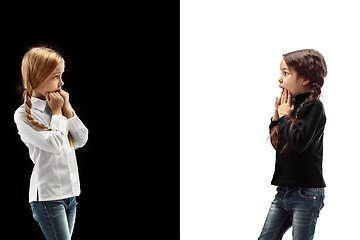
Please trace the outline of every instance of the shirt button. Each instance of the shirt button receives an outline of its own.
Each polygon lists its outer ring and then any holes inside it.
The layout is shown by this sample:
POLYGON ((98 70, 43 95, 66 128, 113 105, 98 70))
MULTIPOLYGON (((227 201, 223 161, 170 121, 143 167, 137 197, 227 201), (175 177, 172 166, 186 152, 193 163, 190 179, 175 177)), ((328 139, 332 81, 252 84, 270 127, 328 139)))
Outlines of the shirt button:
POLYGON ((314 200, 316 200, 316 197, 314 195, 314 200))

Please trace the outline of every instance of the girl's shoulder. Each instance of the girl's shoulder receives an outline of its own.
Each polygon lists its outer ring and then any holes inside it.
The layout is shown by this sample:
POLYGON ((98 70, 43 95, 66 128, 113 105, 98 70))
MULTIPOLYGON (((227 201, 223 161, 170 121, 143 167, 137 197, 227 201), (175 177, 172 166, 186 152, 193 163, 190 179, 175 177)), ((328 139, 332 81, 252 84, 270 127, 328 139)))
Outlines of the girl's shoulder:
POLYGON ((324 104, 322 103, 320 99, 318 99, 312 102, 308 102, 310 103, 306 104, 306 106, 314 106, 324 108, 324 104))
POLYGON ((22 105, 21 105, 15 110, 14 115, 15 120, 19 118, 21 118, 25 116, 25 107, 23 103, 22 105))
POLYGON ((315 100, 315 101, 305 104, 299 112, 299 115, 302 115, 303 113, 311 111, 312 112, 322 113, 325 114, 325 109, 323 103, 322 104, 321 100, 315 100))
POLYGON ((314 101, 306 104, 302 107, 304 108, 309 107, 312 107, 324 109, 324 106, 321 100, 318 99, 314 101))

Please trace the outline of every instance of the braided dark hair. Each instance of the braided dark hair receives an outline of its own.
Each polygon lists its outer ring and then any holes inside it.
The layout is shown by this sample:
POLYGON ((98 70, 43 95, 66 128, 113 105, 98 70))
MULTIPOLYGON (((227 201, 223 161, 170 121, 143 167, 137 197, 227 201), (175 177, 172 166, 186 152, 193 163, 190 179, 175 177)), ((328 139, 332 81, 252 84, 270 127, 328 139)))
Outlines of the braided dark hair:
MULTIPOLYGON (((324 79, 327 74, 327 66, 324 58, 322 54, 315 50, 311 49, 305 49, 288 53, 283 55, 283 58, 287 65, 288 66, 296 71, 299 76, 309 80, 313 87, 312 94, 300 105, 295 114, 295 117, 289 116, 288 120, 290 123, 292 128, 296 127, 298 123, 298 116, 300 111, 305 105, 318 100, 321 94, 321 89, 324 83, 324 79)), ((279 126, 277 126, 272 129, 270 136, 271 142, 275 149, 277 149, 281 138, 281 134, 279 130, 279 126)), ((287 143, 282 150, 283 151, 288 152, 290 149, 287 143)))

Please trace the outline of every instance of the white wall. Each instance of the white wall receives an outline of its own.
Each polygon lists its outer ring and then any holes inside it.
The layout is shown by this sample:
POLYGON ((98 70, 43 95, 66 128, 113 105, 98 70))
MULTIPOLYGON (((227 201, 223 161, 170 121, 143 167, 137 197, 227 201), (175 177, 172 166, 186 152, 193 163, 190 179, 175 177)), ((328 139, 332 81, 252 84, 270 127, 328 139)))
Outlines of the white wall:
MULTIPOLYGON (((181 12, 180 26, 181 122, 181 163, 181 197, 180 222, 182 240, 241 239, 257 239, 260 233, 267 213, 275 194, 275 187, 270 184, 274 169, 275 153, 267 139, 269 122, 272 115, 275 97, 279 95, 278 79, 280 75, 279 65, 284 53, 305 48, 313 48, 321 52, 327 61, 328 73, 323 90, 323 101, 328 119, 325 132, 324 149, 324 176, 327 184, 325 206, 321 213, 316 230, 315 239, 355 239, 359 224, 360 208, 356 208, 360 193, 357 188, 360 182, 360 170, 358 150, 360 146, 359 113, 358 109, 360 78, 358 71, 360 63, 360 18, 356 1, 286 1, 193 0, 182 0, 180 4, 181 12)), ((285 234, 284 240, 291 239, 291 230, 285 234)))

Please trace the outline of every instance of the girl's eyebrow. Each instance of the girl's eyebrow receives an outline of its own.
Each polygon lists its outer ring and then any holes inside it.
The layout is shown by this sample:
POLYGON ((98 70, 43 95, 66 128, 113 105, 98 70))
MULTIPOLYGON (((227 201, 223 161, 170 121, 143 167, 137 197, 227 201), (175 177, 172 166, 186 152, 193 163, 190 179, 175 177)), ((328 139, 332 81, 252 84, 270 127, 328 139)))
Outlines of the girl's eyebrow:
POLYGON ((281 70, 290 70, 287 68, 281 68, 281 70))
POLYGON ((52 74, 54 75, 61 74, 61 71, 59 71, 54 73, 52 74))

